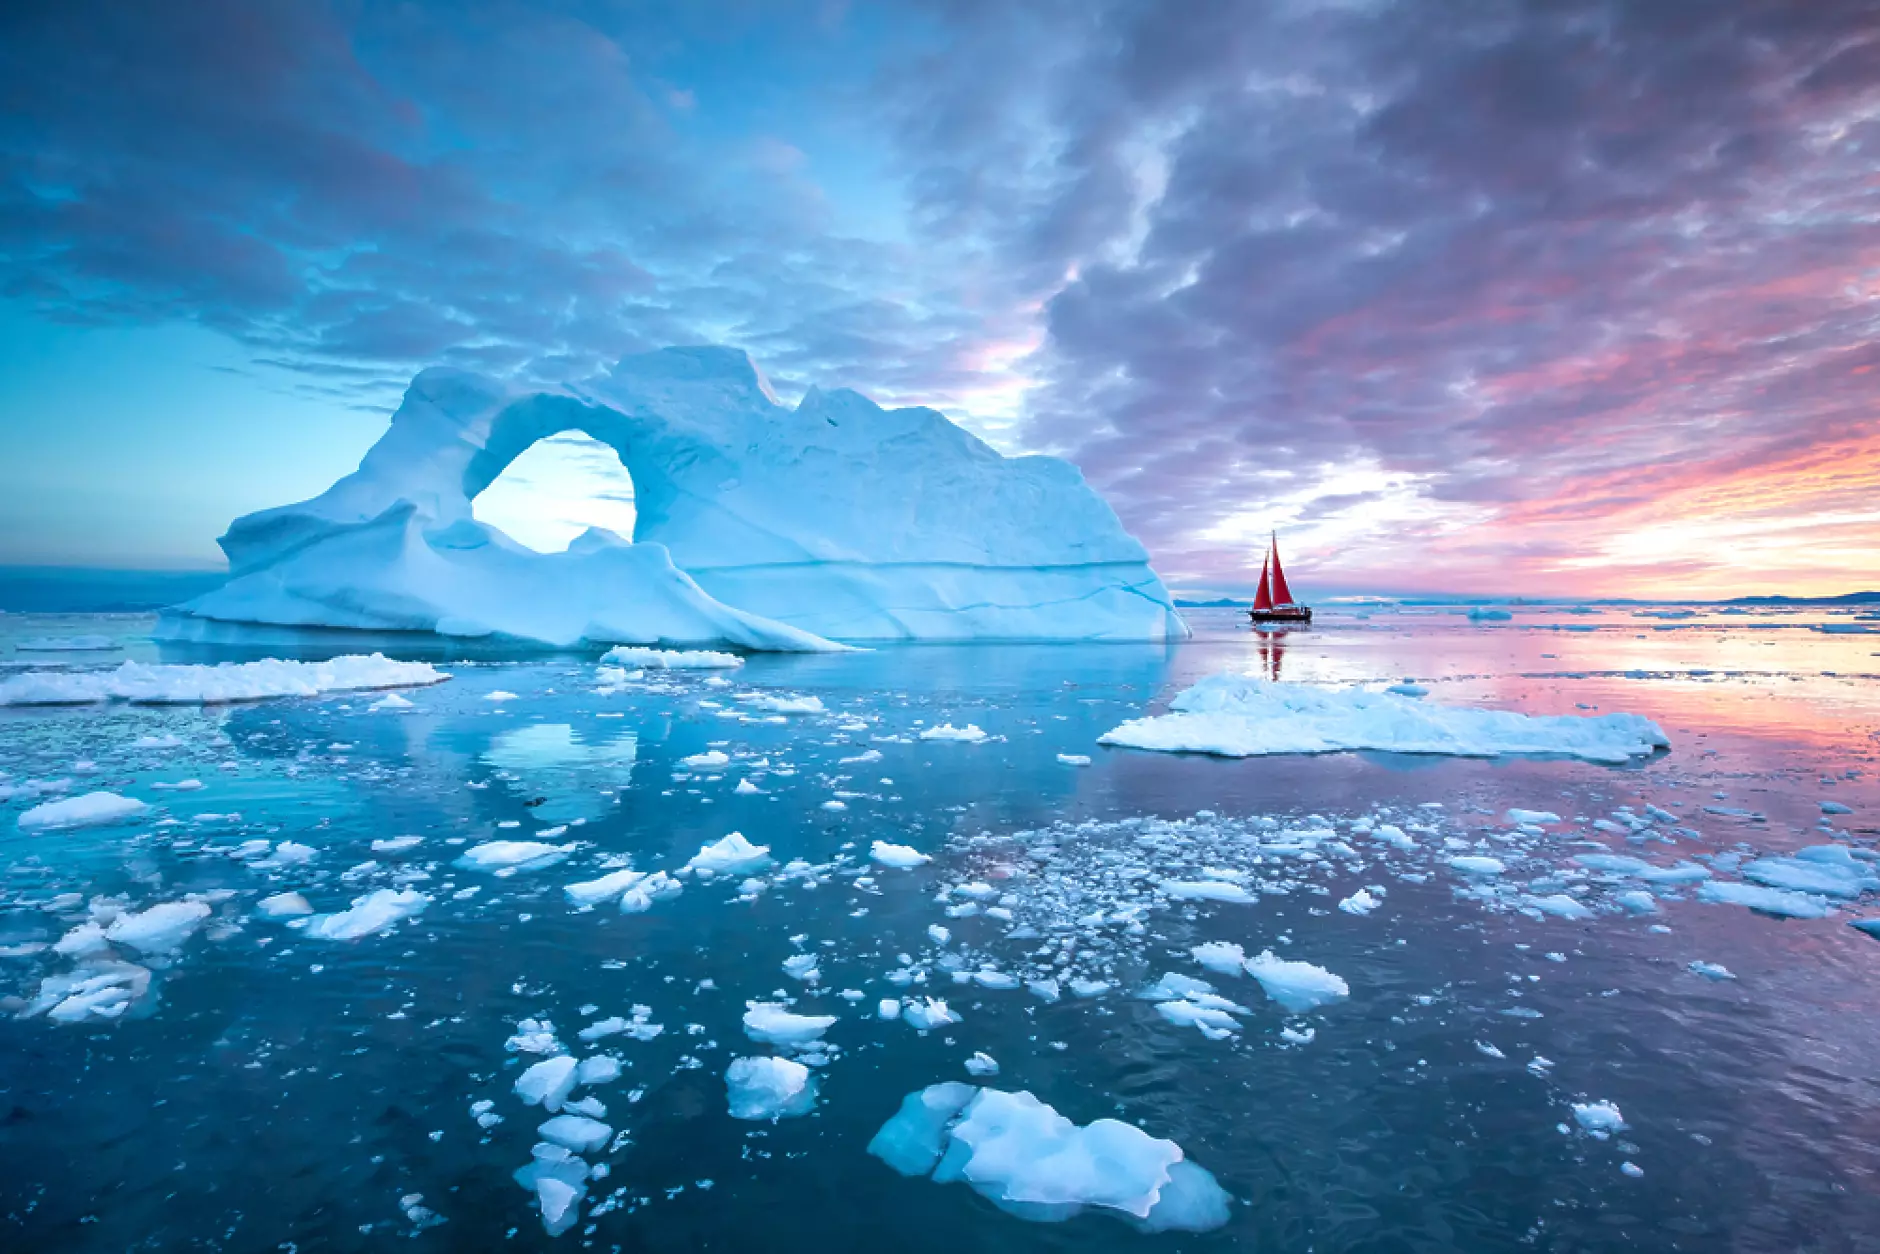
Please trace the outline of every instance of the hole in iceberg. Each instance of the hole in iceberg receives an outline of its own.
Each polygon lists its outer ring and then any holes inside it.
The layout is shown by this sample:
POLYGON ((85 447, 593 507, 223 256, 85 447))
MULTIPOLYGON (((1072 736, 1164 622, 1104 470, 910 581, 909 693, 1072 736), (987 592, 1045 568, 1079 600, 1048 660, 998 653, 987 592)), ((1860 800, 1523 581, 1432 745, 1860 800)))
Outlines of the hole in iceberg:
POLYGON ((537 440, 506 466, 497 478, 472 500, 472 514, 478 521, 497 529, 522 546, 541 553, 559 553, 591 526, 606 529, 629 541, 633 536, 636 519, 634 483, 618 453, 610 446, 583 433, 571 430, 537 440))

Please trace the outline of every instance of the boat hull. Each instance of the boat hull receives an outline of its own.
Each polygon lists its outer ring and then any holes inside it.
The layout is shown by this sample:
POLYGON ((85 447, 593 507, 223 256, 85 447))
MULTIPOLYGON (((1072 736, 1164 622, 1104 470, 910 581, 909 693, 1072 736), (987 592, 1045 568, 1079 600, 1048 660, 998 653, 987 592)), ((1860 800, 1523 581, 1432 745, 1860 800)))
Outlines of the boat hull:
POLYGON ((1312 610, 1308 607, 1299 606, 1268 609, 1254 609, 1249 611, 1249 619, 1256 624, 1291 624, 1310 623, 1312 619, 1312 610))

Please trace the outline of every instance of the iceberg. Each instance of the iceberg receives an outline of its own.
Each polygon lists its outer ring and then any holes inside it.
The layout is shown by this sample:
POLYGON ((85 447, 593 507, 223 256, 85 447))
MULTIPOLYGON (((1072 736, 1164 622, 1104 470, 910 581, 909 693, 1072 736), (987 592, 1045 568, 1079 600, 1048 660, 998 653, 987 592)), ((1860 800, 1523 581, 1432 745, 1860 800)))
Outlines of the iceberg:
POLYGON ((868 1151, 905 1176, 928 1175, 938 1183, 963 1181, 1003 1210, 1025 1219, 1045 1222, 1066 1221, 1091 1206, 1114 1213, 1148 1231, 1208 1231, 1227 1222, 1230 1199, 1209 1171, 1187 1160, 1180 1146, 1115 1119, 1100 1119, 1079 1126, 1028 1092, 1011 1092, 945 1082, 910 1094, 868 1145, 868 1151))
POLYGON ((1668 738, 1654 722, 1633 714, 1538 716, 1509 711, 1446 707, 1383 692, 1327 688, 1233 674, 1215 674, 1182 691, 1170 703, 1171 713, 1128 721, 1098 738, 1102 744, 1167 752, 1195 752, 1232 757, 1367 750, 1476 757, 1527 754, 1562 755, 1600 763, 1623 764, 1669 746, 1668 738))
POLYGON ((811 389, 794 409, 781 404, 754 363, 740 350, 695 346, 630 356, 602 376, 548 391, 524 391, 473 373, 433 367, 415 377, 388 429, 355 470, 316 498, 239 517, 220 540, 232 573, 225 586, 172 609, 157 626, 160 639, 240 639, 257 627, 317 627, 519 639, 561 646, 585 642, 649 646, 724 645, 746 650, 817 651, 839 640, 1164 640, 1189 634, 1143 549, 1071 464, 1046 456, 1004 457, 930 408, 883 409, 854 391, 811 389), (632 540, 593 527, 559 553, 534 553, 473 516, 472 501, 539 440, 574 430, 615 449, 633 480, 637 523, 632 540))

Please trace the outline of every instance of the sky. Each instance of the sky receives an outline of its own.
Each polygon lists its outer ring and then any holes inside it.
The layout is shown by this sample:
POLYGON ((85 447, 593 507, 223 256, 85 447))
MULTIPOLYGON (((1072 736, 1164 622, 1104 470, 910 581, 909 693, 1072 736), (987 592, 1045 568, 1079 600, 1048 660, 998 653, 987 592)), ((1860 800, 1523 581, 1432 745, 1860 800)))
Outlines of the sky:
MULTIPOLYGON (((1276 528, 1297 590, 1681 598, 1880 587, 1880 9, 1850 0, 1306 0, 573 3, 343 3, 194 0, 188 5, 32 1, 0 7, 0 563, 187 569, 218 562, 214 539, 237 514, 311 496, 358 463, 417 369, 440 362, 549 385, 582 379, 623 355, 677 343, 744 347, 790 401, 810 385, 855 387, 885 404, 931 404, 1007 453, 1052 452, 1078 464, 1177 589, 1245 591, 1276 528)), ((535 547, 558 547, 588 521, 631 525, 631 484, 605 449, 565 437, 531 451, 478 502, 478 514, 535 547)))

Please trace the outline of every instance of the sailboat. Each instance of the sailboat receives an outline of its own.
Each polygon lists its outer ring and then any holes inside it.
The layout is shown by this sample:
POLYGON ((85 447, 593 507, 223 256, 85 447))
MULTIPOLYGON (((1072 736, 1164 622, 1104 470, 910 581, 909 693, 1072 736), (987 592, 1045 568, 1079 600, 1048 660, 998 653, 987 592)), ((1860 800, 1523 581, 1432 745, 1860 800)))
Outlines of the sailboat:
POLYGON ((1294 602, 1279 557, 1275 532, 1269 553, 1263 564, 1262 574, 1254 602, 1249 612, 1251 621, 1256 624, 1309 624, 1312 619, 1312 610, 1308 607, 1294 602))

